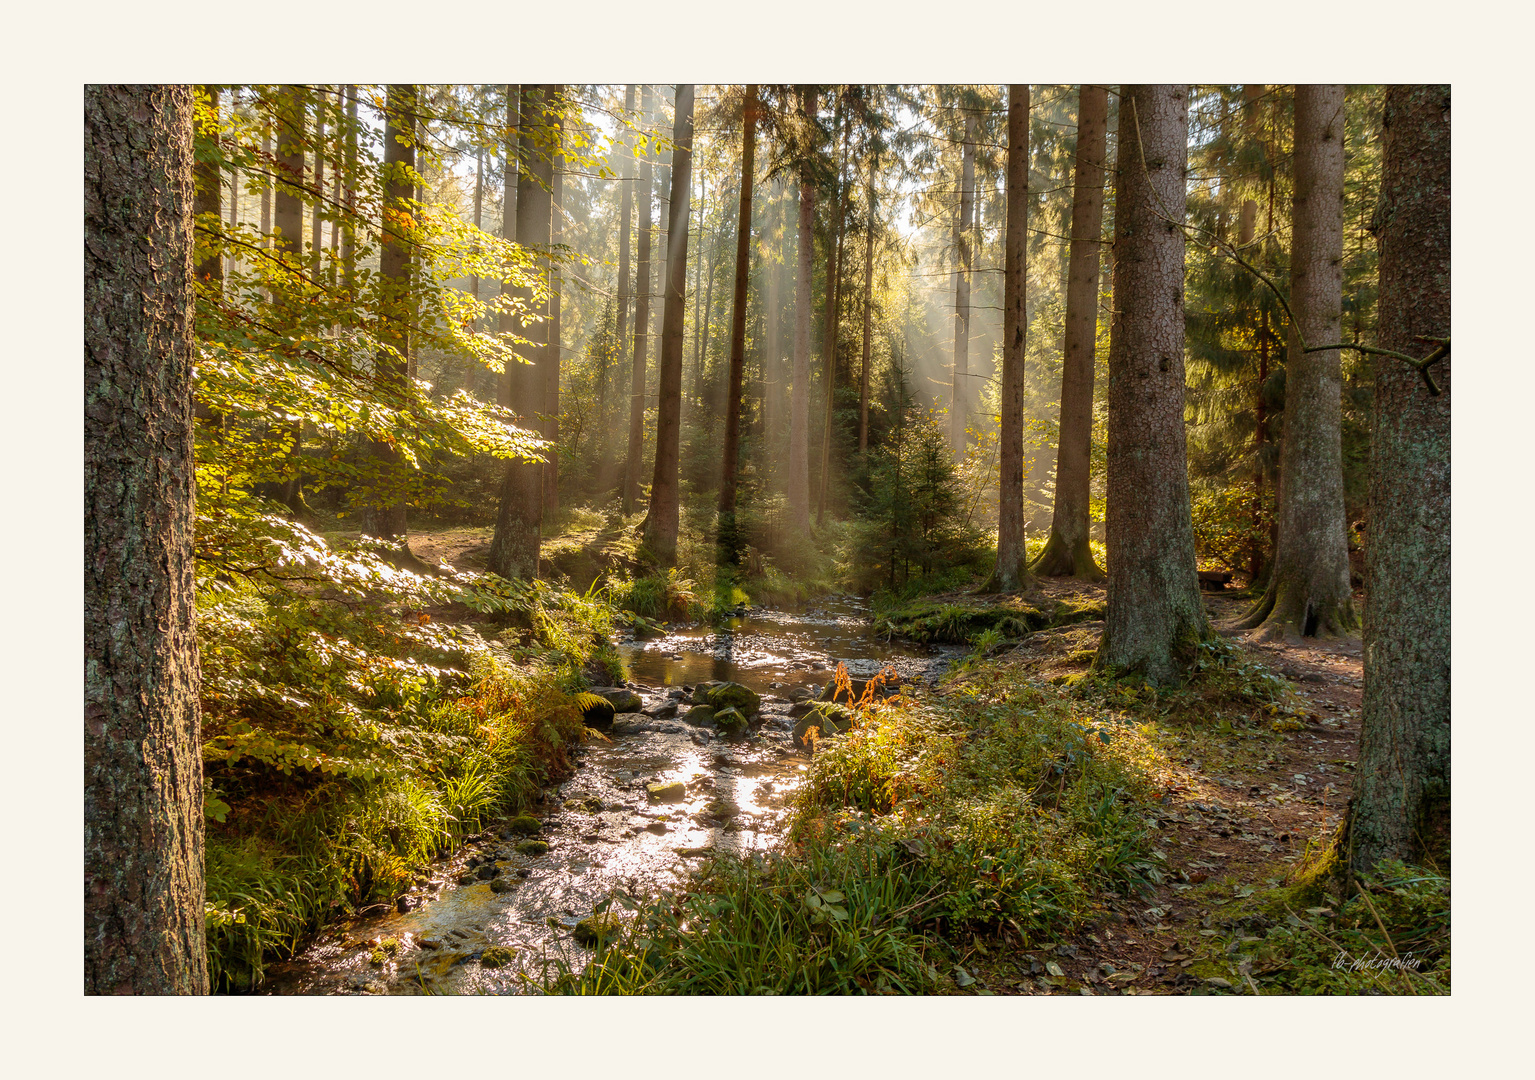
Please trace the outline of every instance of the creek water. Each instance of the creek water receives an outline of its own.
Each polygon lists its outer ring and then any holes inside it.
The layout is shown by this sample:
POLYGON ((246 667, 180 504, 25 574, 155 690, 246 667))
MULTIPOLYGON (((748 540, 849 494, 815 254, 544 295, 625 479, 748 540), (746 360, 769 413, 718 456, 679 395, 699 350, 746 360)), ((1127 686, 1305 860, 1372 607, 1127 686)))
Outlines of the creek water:
POLYGON ((746 852, 774 847, 782 835, 788 802, 809 762, 792 744, 789 694, 798 686, 818 692, 842 662, 853 677, 868 678, 891 666, 908 682, 933 681, 962 649, 883 641, 873 633, 864 606, 857 599, 837 596, 797 612, 751 608, 721 627, 684 627, 649 640, 622 639, 617 645, 648 714, 621 714, 604 742, 591 742, 574 751, 574 774, 547 788, 529 812, 540 820, 547 853, 519 853, 517 836, 500 821, 433 865, 403 899, 406 910, 376 911, 325 931, 293 960, 270 966, 262 992, 280 994, 536 993, 557 963, 578 971, 593 953, 572 936, 576 922, 617 889, 637 894, 680 886, 703 858, 716 851, 746 852), (705 681, 739 681, 762 696, 761 710, 747 735, 728 737, 669 716, 669 702, 705 681), (652 802, 646 785, 677 780, 685 785, 681 802, 652 802), (485 951, 495 945, 511 950, 510 958, 493 967, 485 951), (398 945, 378 963, 376 944, 391 938, 398 945))

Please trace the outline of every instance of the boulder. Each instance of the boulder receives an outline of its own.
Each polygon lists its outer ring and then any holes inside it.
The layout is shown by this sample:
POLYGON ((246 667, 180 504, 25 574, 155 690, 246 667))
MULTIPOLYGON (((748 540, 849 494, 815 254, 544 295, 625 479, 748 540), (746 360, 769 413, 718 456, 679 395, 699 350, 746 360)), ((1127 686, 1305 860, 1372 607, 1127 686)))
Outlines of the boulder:
POLYGON ((666 699, 641 710, 645 715, 655 719, 669 719, 676 716, 679 710, 679 706, 676 700, 666 699))
POLYGON ((503 839, 511 839, 515 836, 533 836, 541 831, 541 823, 537 818, 524 814, 512 819, 508 824, 507 832, 503 835, 503 839))
POLYGON ((733 682, 726 682, 713 685, 696 691, 694 695, 695 700, 718 709, 735 708, 745 715, 750 716, 760 709, 761 700, 758 694, 741 684, 733 682))
POLYGON ((812 697, 810 690, 803 686, 797 686, 790 689, 788 697, 791 702, 796 703, 807 701, 812 697))
POLYGON ((824 738, 846 732, 852 725, 852 714, 850 710, 838 704, 826 703, 817 706, 801 718, 794 728, 792 735, 796 748, 804 749, 807 744, 807 734, 813 728, 818 729, 819 733, 818 738, 824 738))
POLYGON ((621 931, 623 924, 621 918, 614 912, 604 912, 589 916, 578 921, 571 932, 577 942, 594 946, 607 938, 615 936, 621 931))
POLYGON ((725 731, 734 733, 744 731, 748 724, 747 716, 739 709, 732 707, 725 707, 714 714, 714 722, 725 731))
POLYGON ((801 717, 807 714, 817 707, 815 702, 803 699, 790 706, 787 711, 789 716, 794 717, 801 717))
POLYGON ((588 704, 583 710, 583 721, 587 727, 600 730, 608 728, 612 723, 617 711, 611 702, 597 695, 596 699, 588 699, 588 704))
POLYGON ((549 850, 549 844, 541 840, 525 840, 517 844, 516 848, 519 853, 528 856, 536 856, 546 854, 549 850))
POLYGON ((699 704, 692 707, 681 719, 687 724, 698 727, 712 727, 715 723, 715 709, 708 705, 699 704))
POLYGON ((632 691, 627 689, 618 688, 594 691, 609 701, 616 713, 637 712, 642 710, 644 703, 640 696, 632 691))

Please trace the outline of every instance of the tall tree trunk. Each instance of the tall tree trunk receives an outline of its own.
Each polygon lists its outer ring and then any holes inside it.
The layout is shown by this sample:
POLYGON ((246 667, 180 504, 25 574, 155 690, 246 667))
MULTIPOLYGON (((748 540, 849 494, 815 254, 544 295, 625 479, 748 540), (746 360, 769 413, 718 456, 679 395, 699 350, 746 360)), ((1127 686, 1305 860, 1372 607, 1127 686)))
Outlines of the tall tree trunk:
MULTIPOLYGON (((1376 356, 1367 542, 1362 725, 1359 756, 1349 813, 1346 852, 1352 873, 1367 874, 1384 858, 1437 865, 1448 874, 1450 822, 1451 658, 1451 363, 1447 357, 1430 370, 1441 392, 1431 396, 1418 374, 1399 361, 1376 356)), ((1382 189, 1372 228, 1379 242, 1379 346, 1420 357, 1429 350, 1424 341, 1451 337, 1451 172, 1450 87, 1446 85, 1398 85, 1385 92, 1382 189)))
POLYGON ((1342 474, 1341 425, 1342 366, 1339 350, 1305 353, 1300 347, 1341 340, 1344 149, 1344 86, 1299 84, 1295 90, 1294 181, 1290 307, 1297 324, 1292 330, 1286 368, 1286 402, 1281 451, 1277 546, 1266 592, 1242 625, 1260 628, 1265 638, 1345 634, 1358 629, 1351 596, 1342 474))
POLYGON ((324 154, 326 125, 325 118, 326 114, 324 89, 320 87, 314 91, 315 109, 315 142, 313 150, 313 187, 315 194, 311 215, 310 236, 311 257, 314 270, 317 276, 321 267, 323 244, 322 196, 324 192, 324 154))
MULTIPOLYGON (((712 304, 713 260, 705 226, 704 213, 707 191, 706 181, 700 183, 698 233, 700 240, 698 257, 694 261, 694 285, 693 289, 694 305, 694 371, 692 400, 695 405, 703 403, 703 353, 707 337, 707 320, 702 283, 704 263, 710 261, 708 297, 712 304)), ((700 167, 700 180, 704 171, 700 167)))
POLYGON ((353 296, 355 288, 356 258, 355 224, 358 157, 358 97, 355 84, 346 84, 345 89, 347 120, 345 155, 346 183, 345 204, 346 213, 342 231, 342 245, 341 250, 343 285, 348 297, 353 296))
POLYGON ((344 142, 344 87, 338 84, 333 135, 334 148, 333 152, 331 208, 332 218, 330 233, 330 260, 327 277, 328 285, 333 288, 337 284, 340 252, 343 159, 345 151, 344 142))
MULTIPOLYGON (((399 219, 407 215, 407 204, 414 191, 415 143, 419 97, 417 87, 411 83, 388 86, 384 142, 384 182, 385 220, 380 250, 380 284, 383 313, 381 339, 389 348, 379 350, 376 359, 379 385, 388 403, 399 408, 407 399, 410 391, 410 358, 411 272, 410 239, 399 219)), ((405 503, 374 497, 364 511, 362 528, 365 533, 392 541, 405 536, 407 526, 405 503)), ((399 454, 389 442, 379 439, 371 442, 370 453, 385 478, 397 468, 399 454)))
POLYGON ((1188 483, 1184 407, 1184 324, 1185 238, 1180 226, 1186 210, 1187 86, 1145 85, 1122 87, 1115 223, 1114 315, 1109 356, 1107 518, 1108 577, 1106 623, 1096 662, 1102 668, 1140 674, 1156 685, 1177 683, 1195 653, 1195 646, 1210 633, 1197 578, 1188 483))
MULTIPOLYGON (((240 171, 238 165, 230 165, 230 194, 228 223, 230 234, 235 233, 240 220, 240 205, 242 189, 240 171)), ((240 101, 240 89, 236 87, 231 90, 230 116, 232 121, 237 120, 240 101)), ((238 260, 237 256, 231 252, 227 264, 227 273, 233 276, 238 260)))
MULTIPOLYGON (((621 141, 622 174, 621 179, 621 207, 619 229, 619 267, 615 340, 617 356, 626 356, 630 296, 631 256, 630 224, 632 217, 634 174, 633 144, 626 132, 621 141)), ((624 116, 626 120, 633 114, 635 100, 635 86, 629 83, 625 88, 624 116)))
POLYGON ((859 448, 860 455, 868 454, 868 443, 870 374, 872 354, 873 278, 874 251, 876 235, 875 158, 870 155, 867 188, 868 217, 865 250, 865 267, 863 295, 863 317, 860 377, 859 448))
MULTIPOLYGON (((516 243, 540 253, 536 261, 540 273, 548 275, 551 268, 547 253, 551 238, 553 171, 557 134, 548 130, 553 123, 551 114, 563 89, 558 83, 522 86, 519 124, 522 161, 519 169, 516 214, 516 243)), ((543 505, 542 482, 544 464, 514 459, 506 463, 496 524, 487 558, 487 569, 505 578, 533 579, 538 576, 543 505)), ((518 350, 525 362, 512 364, 511 403, 525 428, 540 432, 539 412, 545 407, 545 377, 550 333, 548 303, 533 306, 529 320, 516 331, 529 343, 518 350)))
POLYGON ((677 83, 674 112, 673 157, 668 212, 666 279, 659 358, 657 445, 649 511, 643 541, 664 567, 675 564, 679 522, 679 469, 681 388, 692 149, 694 85, 677 83))
POLYGON ((192 374, 194 358, 193 181, 193 90, 188 86, 87 86, 85 90, 85 430, 84 991, 89 994, 203 994, 209 986, 204 919, 204 827, 199 707, 200 679, 194 615, 192 374))
MULTIPOLYGON (((475 190, 473 208, 473 223, 477 231, 482 228, 483 215, 484 169, 484 147, 476 145, 475 190)), ((476 303, 480 301, 480 276, 476 273, 470 277, 471 291, 476 303)), ((478 365, 471 359, 471 371, 477 371, 478 365)), ((476 317, 473 329, 478 330, 478 317, 476 317)), ((467 386, 472 390, 473 377, 467 386)))
MULTIPOLYGON (((544 413, 543 436, 551 443, 543 473, 543 494, 544 514, 551 517, 558 509, 559 454, 559 382, 561 362, 561 281, 559 268, 550 263, 550 287, 549 345, 546 353, 544 377, 544 413)), ((551 229, 551 244, 560 244, 562 228, 562 168, 557 162, 553 179, 551 229)))
POLYGON ((1029 85, 1009 85, 1007 130, 1006 229, 1005 237, 1001 407, 999 438, 1000 477, 997 563, 993 579, 995 591, 1015 591, 1028 582, 1023 494, 1024 470, 1023 425, 1024 421, 1027 263, 1026 258, 1029 146, 1029 85))
MULTIPOLYGON (((303 259, 306 116, 306 91, 297 86, 287 85, 279 89, 276 158, 278 177, 274 199, 274 250, 289 257, 285 260, 296 270, 305 269, 303 259)), ((309 518, 311 514, 303 497, 299 465, 303 428, 302 421, 289 424, 290 449, 287 456, 288 477, 281 485, 281 500, 296 519, 309 518)), ((276 298, 284 310, 284 319, 290 323, 297 322, 299 315, 290 297, 276 298)))
MULTIPOLYGON (((790 402, 790 433, 788 463, 787 498, 791 530, 799 537, 808 537, 810 528, 809 503, 808 437, 809 332, 811 309, 811 266, 814 242, 813 236, 815 192, 814 176, 807 162, 800 175, 794 350, 790 402)), ((817 88, 814 84, 800 88, 801 112, 807 124, 812 124, 817 110, 817 88)))
MULTIPOLYGON (((631 397, 625 478, 622 505, 624 514, 632 514, 637 502, 643 463, 643 428, 646 380, 646 349, 648 336, 650 307, 651 216, 653 189, 653 167, 648 152, 640 167, 640 191, 633 358, 631 377, 631 397)), ((641 114, 653 131, 658 121, 654 114, 654 90, 646 84, 642 89, 641 114)))
MULTIPOLYGON (((260 210, 260 224, 261 242, 264 247, 270 248, 272 224, 271 212, 272 194, 272 178, 268 176, 261 179, 260 210)), ((270 125, 266 124, 263 128, 262 151, 262 162, 267 163, 271 162, 272 143, 270 125)))
POLYGON ((752 199, 755 176, 755 130, 757 119, 757 84, 747 84, 744 94, 741 180, 729 360, 729 375, 725 413, 725 436, 723 474, 719 502, 719 545, 725 559, 733 564, 739 561, 740 543, 735 521, 742 390, 745 362, 746 322, 750 268, 752 199))
POLYGON ((1065 338, 1054 505, 1050 538, 1032 568, 1036 574, 1101 579, 1104 575, 1094 560, 1090 545, 1090 460, 1098 314, 1098 291, 1107 143, 1108 88, 1084 84, 1080 88, 1071 234, 1069 251, 1065 338))
MULTIPOLYGON (((518 242, 518 198, 524 141, 522 135, 521 109, 522 87, 516 84, 505 84, 505 118, 502 223, 502 240, 518 242)), ((509 355, 504 364, 497 383, 497 401, 503 408, 513 408, 513 380, 520 363, 509 355)), ((504 336, 520 333, 521 322, 515 314, 503 310, 498 317, 498 332, 504 336)), ((526 303, 531 301, 532 292, 502 281, 501 294, 526 303)), ((525 144, 531 148, 532 140, 528 139, 525 144)))
MULTIPOLYGON (((197 163, 195 167, 196 196, 194 213, 199 216, 210 215, 216 220, 222 220, 222 174, 216 162, 210 160, 197 163)), ((221 285, 223 280, 223 259, 217 248, 213 247, 208 255, 197 263, 195 272, 198 279, 221 285)), ((218 85, 203 85, 198 88, 199 94, 207 99, 214 118, 218 117, 220 92, 218 85)), ((201 135, 212 141, 217 142, 217 125, 210 130, 205 130, 201 135)))
POLYGON ((763 246, 763 258, 766 292, 764 310, 766 349, 762 362, 762 433, 761 460, 764 473, 775 473, 778 457, 784 384, 784 367, 781 352, 781 302, 783 267, 783 184, 776 179, 770 187, 769 225, 763 246))
POLYGON ((838 138, 842 139, 837 192, 833 193, 832 208, 835 214, 835 243, 828 246, 825 327, 823 338, 823 354, 824 411, 820 477, 817 502, 816 523, 818 528, 824 521, 829 481, 834 414, 837 365, 837 350, 840 320, 840 283, 847 203, 846 194, 846 139, 842 131, 844 110, 840 97, 833 124, 833 151, 837 148, 838 138))
POLYGON ((968 347, 972 258, 970 233, 974 206, 974 177, 975 123, 973 115, 967 112, 963 145, 960 201, 955 231, 957 255, 957 272, 951 397, 950 440, 956 458, 963 458, 967 442, 966 427, 968 392, 968 347))

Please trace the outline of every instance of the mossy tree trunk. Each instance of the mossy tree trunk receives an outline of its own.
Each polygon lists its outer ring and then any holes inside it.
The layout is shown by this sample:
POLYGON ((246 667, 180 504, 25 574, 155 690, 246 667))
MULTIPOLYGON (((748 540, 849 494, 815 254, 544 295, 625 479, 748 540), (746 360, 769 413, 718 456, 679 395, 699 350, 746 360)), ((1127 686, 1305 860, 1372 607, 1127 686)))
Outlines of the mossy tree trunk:
POLYGON ((1210 635, 1197 578, 1188 482, 1184 408, 1185 175, 1187 154, 1187 86, 1156 85, 1123 87, 1115 223, 1114 315, 1109 358, 1107 477, 1107 523, 1108 572, 1106 624, 1096 663, 1101 668, 1139 674, 1161 686, 1178 682, 1198 641, 1210 635))
MULTIPOLYGON (((1450 818, 1450 661, 1451 365, 1448 357, 1430 369, 1441 393, 1432 396, 1418 373, 1399 361, 1376 356, 1364 619, 1364 685, 1360 750, 1348 816, 1346 850, 1353 873, 1369 873, 1382 858, 1436 862, 1447 873, 1450 818)), ((1382 186, 1374 226, 1379 245, 1379 346, 1417 356, 1429 351, 1424 340, 1451 336, 1450 86, 1444 85, 1391 86, 1385 96, 1382 186)))
POLYGON ((677 84, 675 93, 673 146, 668 209, 666 276, 658 368, 658 414, 656 452, 650 506, 644 529, 644 543, 663 566, 672 566, 676 558, 680 509, 679 488, 681 391, 690 209, 694 88, 692 84, 677 84))
POLYGON ((1342 365, 1340 351, 1302 352, 1300 340, 1311 346, 1340 341, 1342 314, 1342 271, 1344 86, 1334 84, 1296 86, 1293 220, 1290 306, 1300 334, 1291 331, 1287 362, 1278 508, 1278 542, 1265 593, 1240 624, 1272 639, 1345 634, 1358 630, 1351 597, 1343 489, 1341 434, 1342 365))
MULTIPOLYGON (((559 108, 560 84, 523 85, 520 96, 519 149, 521 159, 518 175, 516 242, 537 252, 537 269, 547 280, 551 265, 547 253, 551 239, 553 174, 558 135, 551 131, 553 111, 559 108)), ((496 523, 486 567, 501 577, 531 579, 538 577, 543 505, 543 463, 513 459, 506 463, 496 523)), ((521 362, 511 366, 511 406, 518 414, 521 427, 540 432, 539 415, 546 403, 545 373, 551 334, 547 293, 542 304, 533 304, 530 294, 525 300, 531 307, 529 318, 517 331, 528 343, 517 348, 521 362)))
POLYGON ((1090 545, 1090 462, 1097 326, 1098 289, 1107 148, 1108 91, 1105 86, 1081 85, 1079 93, 1079 121, 1075 154, 1072 222, 1068 262, 1064 352, 1056 478, 1051 533, 1032 570, 1039 575, 1102 579, 1103 571, 1095 564, 1090 545))
POLYGON ((208 983, 204 918, 204 832, 199 710, 200 681, 193 596, 193 175, 193 90, 188 86, 86 86, 85 97, 85 434, 84 987, 86 993, 207 993, 208 983))
POLYGON ((1030 101, 1028 84, 1009 85, 1007 130, 1006 217, 1004 253, 1004 285, 1000 449, 998 552, 991 588, 1000 591, 1015 591, 1027 583, 1023 494, 1024 470, 1023 427, 1026 390, 1024 376, 1026 333, 1028 130, 1030 101))

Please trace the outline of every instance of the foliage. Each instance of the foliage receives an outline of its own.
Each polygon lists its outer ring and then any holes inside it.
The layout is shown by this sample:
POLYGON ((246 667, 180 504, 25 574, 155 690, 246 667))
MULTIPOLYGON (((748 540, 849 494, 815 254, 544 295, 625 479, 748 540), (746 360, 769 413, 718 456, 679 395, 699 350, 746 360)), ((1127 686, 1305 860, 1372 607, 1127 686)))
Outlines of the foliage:
POLYGON ((1256 509, 1254 487, 1249 483, 1218 486, 1203 484, 1191 488, 1191 507, 1196 550, 1202 565, 1245 575, 1270 545, 1268 522, 1273 522, 1277 504, 1277 494, 1272 486, 1265 487, 1256 509))

